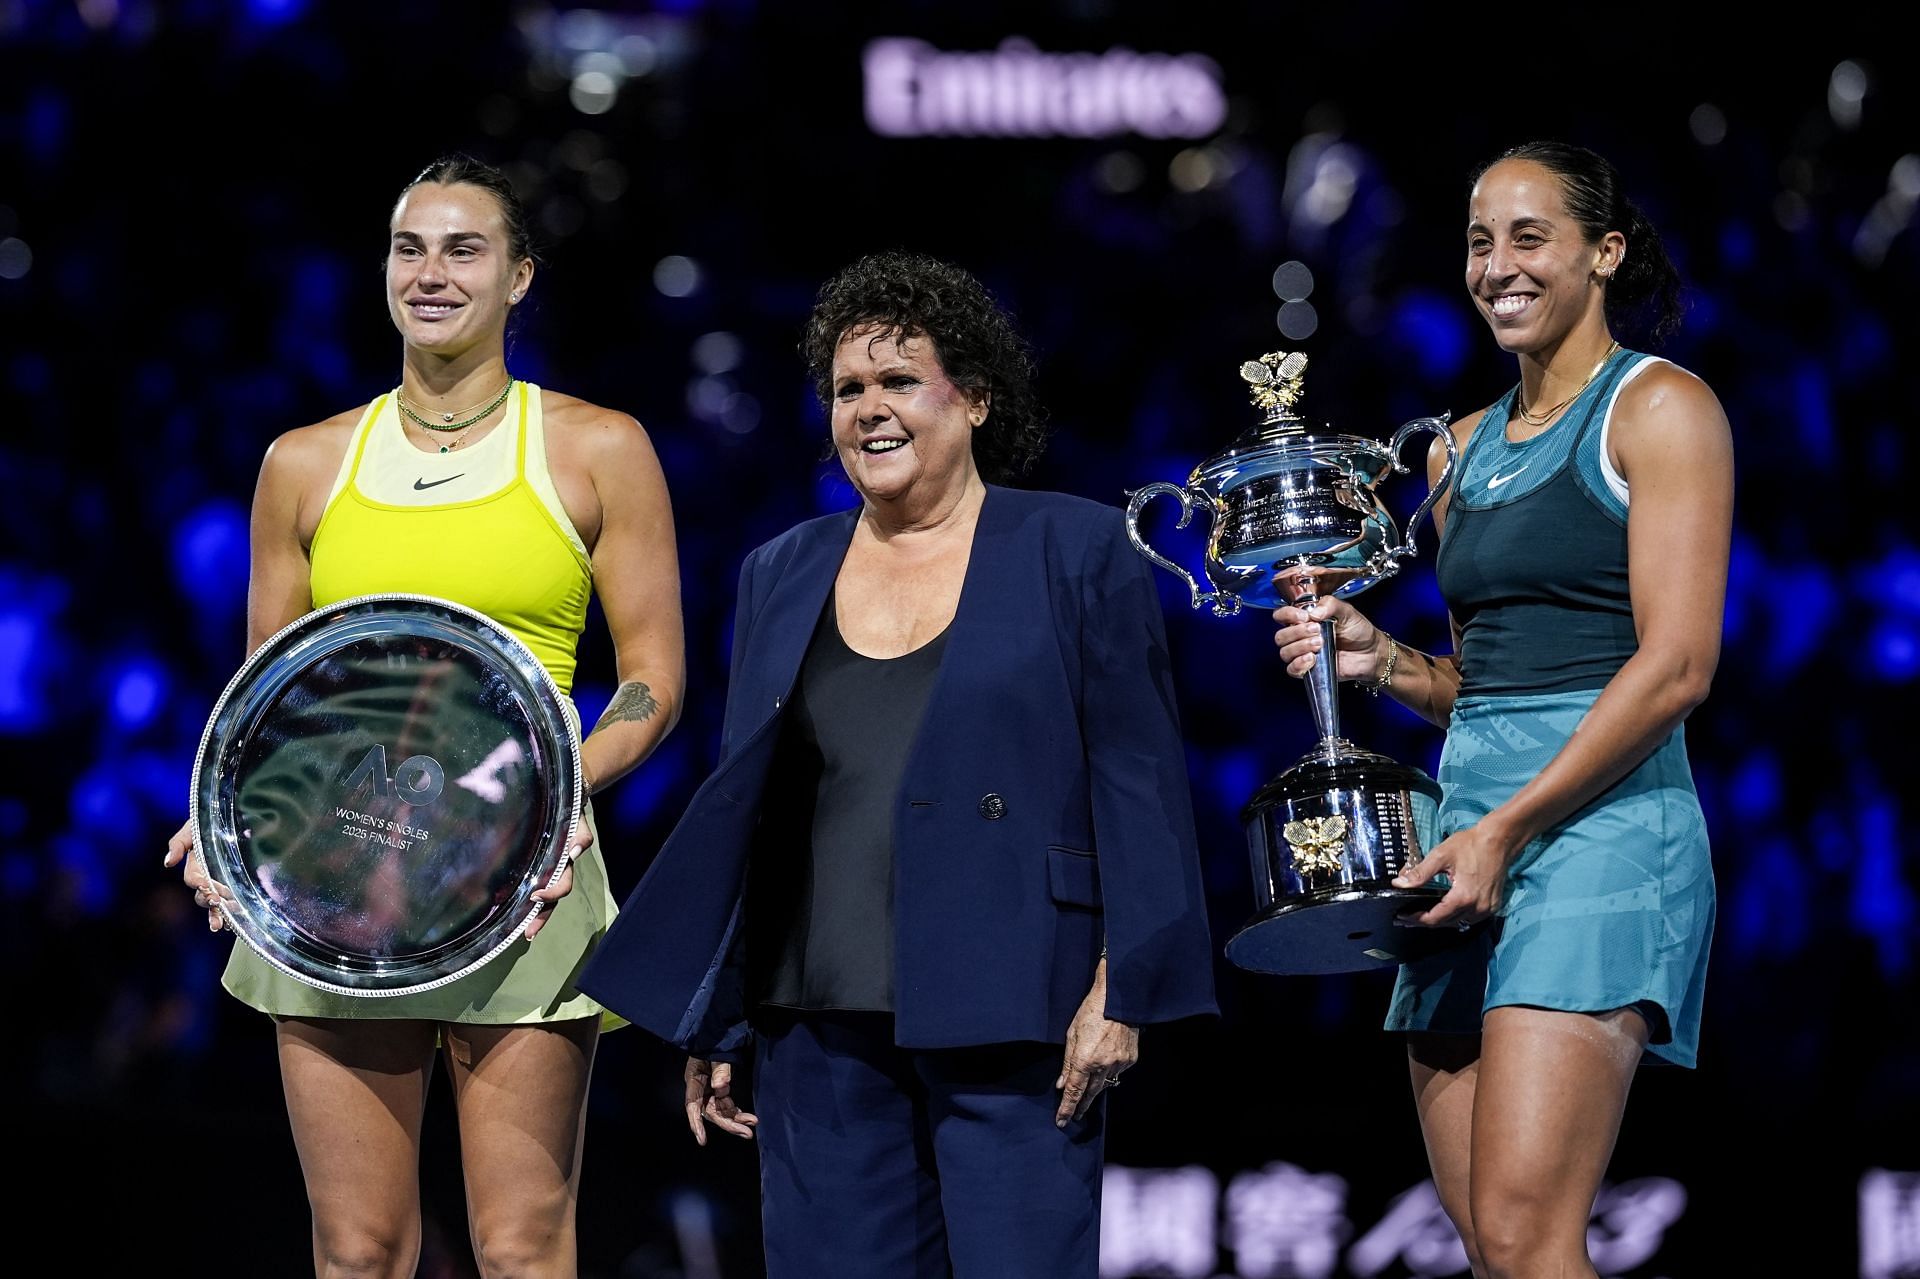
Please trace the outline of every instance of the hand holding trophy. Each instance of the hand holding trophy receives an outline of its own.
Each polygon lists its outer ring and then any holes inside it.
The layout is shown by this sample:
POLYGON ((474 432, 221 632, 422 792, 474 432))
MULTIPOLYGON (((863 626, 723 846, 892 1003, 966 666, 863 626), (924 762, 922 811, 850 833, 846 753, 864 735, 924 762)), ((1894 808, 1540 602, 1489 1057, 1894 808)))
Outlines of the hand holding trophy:
MULTIPOLYGON (((1132 491, 1127 513, 1128 536, 1143 556, 1187 582, 1193 607, 1210 604, 1216 616, 1231 617, 1248 604, 1265 611, 1287 604, 1309 609, 1322 597, 1348 598, 1392 576, 1415 552, 1412 531, 1449 485, 1458 454, 1445 416, 1420 418, 1403 425, 1390 442, 1314 429, 1295 412, 1308 360, 1304 354, 1275 352, 1239 367, 1263 420, 1192 471, 1184 487, 1159 481, 1132 491), (1204 567, 1211 590, 1146 544, 1137 527, 1145 504, 1163 494, 1180 501, 1184 528, 1197 506, 1212 520, 1204 567), (1375 489, 1390 474, 1409 470, 1397 458, 1407 438, 1425 431, 1444 440, 1448 465, 1401 537, 1375 489)), ((1256 792, 1241 815, 1250 850, 1258 912, 1226 945, 1228 960, 1251 971, 1292 975, 1352 971, 1397 962, 1457 940, 1458 935, 1395 927, 1394 916, 1429 906, 1444 893, 1440 888, 1398 889, 1390 881, 1424 854, 1415 819, 1416 807, 1438 804, 1439 786, 1422 771, 1353 745, 1340 734, 1331 620, 1322 625, 1322 656, 1305 678, 1319 740, 1315 750, 1256 792)))

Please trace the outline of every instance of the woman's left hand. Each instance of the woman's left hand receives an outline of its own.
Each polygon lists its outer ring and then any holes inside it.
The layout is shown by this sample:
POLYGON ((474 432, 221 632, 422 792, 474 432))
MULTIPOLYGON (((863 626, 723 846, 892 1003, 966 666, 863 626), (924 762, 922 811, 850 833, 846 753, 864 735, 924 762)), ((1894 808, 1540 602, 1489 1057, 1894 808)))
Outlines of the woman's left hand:
POLYGON ((1104 1014, 1106 998, 1105 962, 1103 958, 1093 986, 1068 1029, 1063 1069, 1054 1086, 1064 1091, 1056 1116, 1056 1126, 1063 1128, 1070 1121, 1083 1118, 1097 1096, 1139 1059, 1139 1028, 1107 1019, 1104 1014))
POLYGON ((1404 915, 1399 918, 1409 925, 1465 928, 1498 914, 1505 900, 1508 884, 1508 870, 1521 850, 1499 836, 1485 821, 1450 835, 1421 860, 1391 881, 1397 888, 1420 887, 1442 872, 1449 876, 1451 885, 1442 900, 1422 913, 1404 915))
POLYGON ((558 880, 548 887, 537 890, 530 897, 539 904, 526 929, 525 935, 530 941, 545 927, 560 900, 571 893, 574 884, 573 863, 593 842, 593 835, 584 816, 577 827, 571 844, 567 851, 564 868, 558 880))

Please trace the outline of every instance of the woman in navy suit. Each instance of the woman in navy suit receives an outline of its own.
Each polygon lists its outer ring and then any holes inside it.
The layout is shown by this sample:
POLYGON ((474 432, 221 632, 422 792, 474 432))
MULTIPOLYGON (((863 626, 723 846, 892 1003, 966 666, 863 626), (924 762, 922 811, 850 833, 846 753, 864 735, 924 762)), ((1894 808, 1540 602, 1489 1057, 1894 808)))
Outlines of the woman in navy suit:
POLYGON ((824 286, 804 346, 859 508, 804 523, 751 553, 742 570, 721 758, 585 972, 581 989, 687 1051, 687 1119, 701 1143, 709 1126, 760 1141, 767 1268, 771 1277, 1096 1275, 1105 1092, 1138 1057, 1140 1025, 1213 1012, 1212 968, 1187 780, 1157 594, 1114 509, 1062 495, 997 487, 1031 462, 1046 440, 1026 346, 977 280, 927 257, 893 254, 864 258, 824 286), (752 1058, 756 1116, 733 1096, 735 1063, 752 1058))

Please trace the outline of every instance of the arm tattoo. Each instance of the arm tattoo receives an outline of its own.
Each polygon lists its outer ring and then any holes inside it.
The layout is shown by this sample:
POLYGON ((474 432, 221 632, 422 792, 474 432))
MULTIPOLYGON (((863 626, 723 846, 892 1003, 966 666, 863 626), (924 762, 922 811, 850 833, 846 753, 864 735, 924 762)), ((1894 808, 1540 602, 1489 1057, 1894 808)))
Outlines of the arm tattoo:
POLYGON ((595 726, 596 731, 624 721, 643 722, 651 718, 658 709, 658 703, 645 682, 630 681, 621 685, 595 726))

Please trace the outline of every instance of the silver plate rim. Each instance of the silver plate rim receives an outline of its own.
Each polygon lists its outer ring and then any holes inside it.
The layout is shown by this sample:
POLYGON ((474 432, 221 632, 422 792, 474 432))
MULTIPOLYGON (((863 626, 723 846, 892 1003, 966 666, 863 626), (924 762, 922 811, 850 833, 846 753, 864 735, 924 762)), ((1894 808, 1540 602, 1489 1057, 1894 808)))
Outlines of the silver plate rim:
MULTIPOLYGON (((353 596, 308 612, 271 635, 257 647, 228 682, 211 711, 196 750, 190 781, 189 822, 193 845, 192 853, 204 877, 213 878, 201 841, 200 776, 215 729, 233 693, 286 636, 320 617, 359 606, 398 603, 423 604, 447 609, 484 623, 498 633, 502 640, 525 655, 542 688, 559 708, 569 700, 531 649, 500 622, 481 611, 444 598, 422 594, 382 592, 353 596)), ((353 987, 327 982, 282 961, 237 926, 223 904, 219 908, 227 929, 277 971, 317 989, 358 999, 389 999, 424 993, 453 983, 482 967, 520 940, 534 919, 552 908, 532 911, 486 953, 456 971, 423 983, 385 988, 353 987)), ((582 820, 581 740, 573 719, 562 711, 558 717, 571 728, 566 735, 566 750, 571 762, 571 804, 564 849, 572 846, 582 820)), ((572 860, 563 854, 543 887, 550 888, 557 884, 572 860)))

